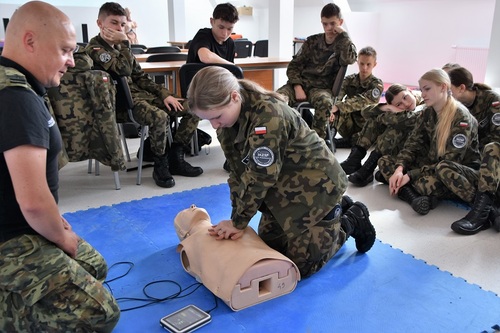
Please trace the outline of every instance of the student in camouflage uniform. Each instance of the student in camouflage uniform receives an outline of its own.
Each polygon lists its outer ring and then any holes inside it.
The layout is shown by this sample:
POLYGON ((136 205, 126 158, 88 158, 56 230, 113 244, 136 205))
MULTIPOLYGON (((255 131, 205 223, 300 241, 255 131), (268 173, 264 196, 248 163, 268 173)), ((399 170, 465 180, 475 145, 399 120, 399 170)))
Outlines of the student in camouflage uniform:
POLYGON ((341 163, 342 168, 349 175, 348 180, 356 186, 362 187, 373 181, 373 172, 377 166, 378 159, 384 155, 396 155, 403 147, 405 141, 415 124, 417 117, 423 109, 423 101, 419 91, 410 91, 406 86, 399 84, 393 84, 388 88, 385 96, 387 103, 379 104, 366 112, 361 112, 366 118, 366 122, 355 145, 347 159, 341 163), (361 166, 361 161, 365 157, 366 153, 374 144, 375 146, 365 163, 361 166))
POLYGON ((365 119, 361 112, 366 109, 370 110, 379 102, 383 88, 383 82, 372 74, 373 69, 376 65, 377 56, 376 52, 372 47, 368 46, 359 51, 357 63, 358 63, 359 73, 349 75, 344 78, 338 100, 332 109, 329 120, 331 123, 335 122, 337 131, 342 137, 341 139, 335 139, 335 147, 340 148, 351 148, 353 143, 355 143, 359 137, 365 123, 365 119))
POLYGON ((73 51, 76 46, 76 32, 67 15, 51 5, 39 1, 27 3, 18 8, 11 18, 6 32, 4 49, 0 62, 0 176, 0 284, 0 332, 111 332, 118 322, 120 311, 114 298, 102 283, 106 279, 107 267, 105 260, 93 247, 78 236, 60 213, 57 205, 58 197, 58 156, 62 146, 61 137, 56 124, 50 113, 50 107, 45 88, 59 85, 62 74, 70 67, 74 66, 73 51))
POLYGON ((130 44, 124 31, 127 22, 125 9, 117 3, 107 2, 100 7, 97 23, 100 29, 99 35, 91 39, 85 49, 93 60, 95 69, 100 69, 118 76, 127 76, 134 104, 133 114, 138 123, 148 125, 150 129, 149 133, 154 163, 153 177, 157 185, 161 187, 171 187, 176 185, 172 175, 179 175, 193 177, 201 175, 204 171, 199 167, 194 167, 184 160, 184 147, 188 147, 193 134, 197 128, 199 120, 183 108, 181 101, 164 87, 154 82, 141 68, 131 51, 130 44), (176 117, 182 117, 171 147, 167 150, 167 128, 170 124, 169 116, 176 117))
POLYGON ((474 83, 472 73, 463 67, 456 67, 447 71, 451 81, 451 89, 454 97, 468 108, 473 116, 477 119, 479 126, 478 133, 482 160, 479 172, 479 178, 476 196, 470 212, 463 218, 451 224, 451 229, 460 234, 471 235, 488 228, 493 224, 498 232, 500 229, 500 216, 499 212, 500 188, 500 95, 483 83, 474 83))
POLYGON ((230 166, 229 184, 233 209, 231 219, 222 221, 209 231, 212 236, 228 241, 240 238, 251 219, 260 210, 262 214, 258 230, 259 236, 272 248, 282 253, 296 263, 303 278, 318 271, 340 248, 351 234, 355 238, 358 251, 367 252, 375 242, 375 230, 369 219, 368 210, 364 204, 343 198, 347 180, 345 174, 324 141, 305 122, 295 110, 288 106, 280 94, 267 91, 249 80, 237 80, 227 69, 216 66, 209 66, 198 72, 193 79, 188 90, 189 108, 200 118, 209 120, 217 132, 220 143, 230 166))
POLYGON ((409 203, 417 213, 424 215, 437 204, 437 199, 460 199, 469 203, 473 202, 477 185, 479 164, 480 166, 479 144, 477 132, 478 125, 476 120, 465 107, 453 98, 450 89, 450 80, 447 73, 441 69, 434 69, 425 73, 419 80, 420 89, 426 105, 413 130, 405 142, 404 149, 395 157, 386 155, 379 159, 378 165, 384 178, 389 180, 389 191, 391 195, 397 194, 399 198, 409 203), (417 160, 419 166, 415 166, 417 160))
POLYGON ((356 61, 356 49, 348 34, 342 27, 343 21, 340 8, 331 2, 323 7, 321 14, 321 22, 325 32, 308 37, 299 51, 290 62, 287 69, 288 83, 276 91, 285 96, 288 100, 289 105, 292 106, 299 102, 307 101, 311 103, 315 110, 311 128, 316 131, 321 138, 326 139, 326 127, 333 105, 332 89, 335 78, 341 66, 352 64, 356 61))

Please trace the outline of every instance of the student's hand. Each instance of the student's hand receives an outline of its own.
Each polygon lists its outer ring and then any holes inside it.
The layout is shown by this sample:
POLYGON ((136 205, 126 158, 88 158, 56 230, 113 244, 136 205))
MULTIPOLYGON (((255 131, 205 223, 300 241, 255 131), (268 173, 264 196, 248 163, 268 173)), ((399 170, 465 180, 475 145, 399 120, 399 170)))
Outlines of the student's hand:
POLYGON ((106 40, 111 42, 114 44, 118 44, 125 40, 129 40, 124 32, 104 27, 101 31, 102 35, 102 37, 106 40))
POLYGON ((171 96, 168 97, 163 100, 165 101, 163 101, 166 107, 169 111, 172 111, 172 109, 175 111, 180 111, 184 110, 182 103, 184 100, 180 98, 177 98, 171 95, 171 96))
POLYGON ((209 235, 214 237, 218 240, 228 239, 235 240, 239 238, 243 235, 244 231, 236 228, 233 225, 232 220, 224 220, 218 223, 220 224, 215 225, 208 229, 209 235))
POLYGON ((336 113, 338 113, 340 111, 338 107, 335 104, 332 108, 332 109, 330 113, 329 122, 332 123, 335 121, 336 113))
POLYGON ((387 112, 392 112, 396 113, 405 111, 393 105, 387 104, 384 105, 382 105, 378 108, 382 111, 387 112))
POLYGON ((294 88, 295 93, 295 97, 296 101, 300 102, 305 101, 307 100, 307 96, 301 85, 295 85, 294 88))
POLYGON ((334 30, 336 34, 340 34, 346 31, 345 30, 342 26, 336 26, 334 29, 334 30))
POLYGON ((403 174, 403 169, 401 166, 397 168, 393 174, 389 179, 389 189, 390 195, 396 195, 400 189, 402 187, 408 183, 410 179, 408 175, 407 174, 403 174))

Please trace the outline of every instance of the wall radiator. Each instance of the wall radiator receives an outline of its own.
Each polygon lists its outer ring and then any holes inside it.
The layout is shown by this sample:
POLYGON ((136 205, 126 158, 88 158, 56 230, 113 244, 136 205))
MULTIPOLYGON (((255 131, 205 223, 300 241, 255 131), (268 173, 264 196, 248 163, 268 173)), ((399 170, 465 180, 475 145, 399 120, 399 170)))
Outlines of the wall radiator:
POLYGON ((454 51, 454 58, 452 61, 462 66, 469 70, 472 74, 475 82, 484 82, 487 66, 487 62, 489 50, 488 48, 467 47, 459 46, 451 46, 454 51))

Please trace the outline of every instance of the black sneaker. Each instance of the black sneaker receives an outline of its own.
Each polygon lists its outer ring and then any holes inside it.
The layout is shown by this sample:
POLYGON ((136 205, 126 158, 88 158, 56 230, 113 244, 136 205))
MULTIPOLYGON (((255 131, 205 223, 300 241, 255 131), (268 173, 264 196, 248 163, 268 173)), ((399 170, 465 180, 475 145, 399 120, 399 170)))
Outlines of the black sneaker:
POLYGON ((376 238, 376 233, 375 229, 373 225, 369 219, 369 213, 367 207, 361 202, 357 201, 345 212, 344 216, 346 216, 351 224, 353 228, 351 235, 355 240, 356 247, 359 252, 364 253, 370 250, 374 243, 376 238))
POLYGON ((375 173, 374 177, 376 181, 381 182, 379 183, 383 183, 387 185, 388 185, 388 183, 379 170, 378 169, 375 173))

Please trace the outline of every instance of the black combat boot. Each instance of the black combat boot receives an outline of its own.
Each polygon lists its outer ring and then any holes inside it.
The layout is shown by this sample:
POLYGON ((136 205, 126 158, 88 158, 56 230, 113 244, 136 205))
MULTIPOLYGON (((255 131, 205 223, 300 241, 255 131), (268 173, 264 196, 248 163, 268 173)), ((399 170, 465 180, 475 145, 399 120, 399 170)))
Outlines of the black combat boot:
POLYGON ((492 204, 493 200, 489 194, 484 192, 478 192, 475 198, 474 203, 471 209, 465 217, 459 220, 452 223, 451 228, 454 231, 460 234, 467 235, 472 235, 477 233, 482 230, 488 229, 491 225, 489 219, 489 215, 492 208, 492 204))
POLYGON ((500 207, 493 205, 491 211, 490 209, 489 219, 490 223, 494 228, 497 232, 500 232, 500 207))
POLYGON ((170 188, 174 186, 175 182, 169 170, 169 166, 167 154, 166 152, 164 155, 160 156, 153 154, 154 167, 153 174, 153 178, 157 186, 166 188, 170 188))
POLYGON ((342 197, 341 204, 342 212, 345 213, 354 203, 351 197, 347 195, 345 195, 342 197))
POLYGON ((182 145, 177 143, 173 143, 168 153, 168 160, 170 167, 170 172, 174 175, 179 175, 189 177, 195 177, 200 175, 203 173, 203 169, 200 167, 194 167, 184 160, 184 150, 182 145))
POLYGON ((434 208, 436 204, 431 199, 429 196, 424 196, 417 193, 413 187, 409 184, 408 184, 399 189, 397 194, 399 198, 405 201, 410 204, 414 211, 422 215, 426 215, 430 210, 430 209, 434 208))
POLYGON ((375 241, 376 237, 375 229, 369 219, 369 213, 367 207, 361 202, 357 201, 347 210, 344 213, 341 217, 341 223, 342 229, 346 232, 347 236, 352 236, 355 240, 356 247, 358 251, 364 253, 371 249, 375 241))
POLYGON ((374 175, 375 180, 381 183, 388 185, 388 182, 384 177, 379 170, 376 172, 375 173, 375 177, 374 175))
POLYGON ((347 175, 349 175, 355 172, 362 167, 361 162, 362 160, 365 156, 367 152, 365 151, 367 150, 362 147, 357 145, 353 147, 352 147, 351 151, 347 159, 339 164, 341 165, 341 166, 347 175))
POLYGON ((370 154, 368 158, 365 162, 362 167, 348 177, 348 180, 355 185, 359 187, 363 187, 372 182, 374 178, 373 173, 376 167, 377 167, 377 163, 379 159, 382 155, 378 152, 374 150, 370 154))
POLYGON ((340 139, 334 138, 335 149, 336 148, 350 148, 352 147, 352 143, 350 138, 338 138, 340 139))

